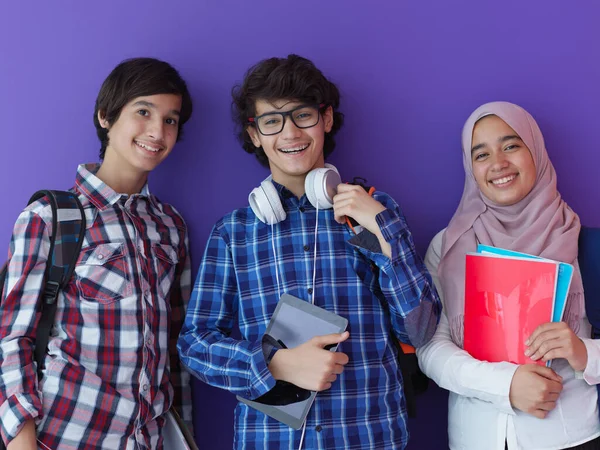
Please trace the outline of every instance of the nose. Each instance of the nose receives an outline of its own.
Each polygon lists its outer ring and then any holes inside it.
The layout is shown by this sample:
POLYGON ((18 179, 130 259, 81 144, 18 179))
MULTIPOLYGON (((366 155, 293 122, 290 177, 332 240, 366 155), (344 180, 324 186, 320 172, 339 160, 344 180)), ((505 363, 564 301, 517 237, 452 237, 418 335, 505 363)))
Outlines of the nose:
POLYGON ((282 138, 287 139, 293 139, 299 136, 301 132, 300 130, 294 123, 288 115, 284 119, 284 126, 282 132, 281 131, 282 138))
POLYGON ((164 121, 156 117, 155 119, 149 122, 147 131, 149 136, 150 137, 155 140, 162 140, 164 135, 164 121))
POLYGON ((492 163, 492 169, 498 171, 502 170, 507 167, 509 163, 506 155, 503 151, 494 152, 494 153, 492 157, 493 158, 492 163))

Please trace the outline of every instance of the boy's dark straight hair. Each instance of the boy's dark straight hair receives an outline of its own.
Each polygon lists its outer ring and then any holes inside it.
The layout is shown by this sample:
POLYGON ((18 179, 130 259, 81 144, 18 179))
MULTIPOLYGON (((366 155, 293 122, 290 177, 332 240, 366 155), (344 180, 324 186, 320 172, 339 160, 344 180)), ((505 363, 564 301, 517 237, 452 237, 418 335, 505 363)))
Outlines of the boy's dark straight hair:
POLYGON ((334 115, 333 126, 330 132, 325 134, 324 145, 324 154, 325 158, 334 150, 335 146, 334 136, 343 124, 343 114, 338 111, 340 96, 339 91, 335 84, 328 80, 310 60, 290 53, 286 58, 271 58, 263 60, 250 68, 246 73, 242 84, 234 86, 232 93, 232 115, 235 123, 237 137, 245 151, 256 156, 259 162, 265 167, 269 167, 268 159, 262 147, 255 147, 246 130, 248 126, 254 126, 248 119, 256 115, 256 100, 272 101, 285 99, 297 101, 313 105, 323 104, 327 107, 332 106, 334 115))
POLYGON ((178 124, 178 141, 182 136, 183 126, 189 119, 192 113, 192 101, 186 83, 175 68, 166 62, 151 58, 134 58, 123 61, 115 67, 105 80, 102 85, 96 100, 93 120, 101 144, 100 159, 104 159, 105 152, 108 144, 108 130, 101 126, 98 119, 98 111, 111 127, 118 119, 124 106, 129 102, 137 97, 161 94, 171 94, 180 95, 182 99, 182 104, 178 124))

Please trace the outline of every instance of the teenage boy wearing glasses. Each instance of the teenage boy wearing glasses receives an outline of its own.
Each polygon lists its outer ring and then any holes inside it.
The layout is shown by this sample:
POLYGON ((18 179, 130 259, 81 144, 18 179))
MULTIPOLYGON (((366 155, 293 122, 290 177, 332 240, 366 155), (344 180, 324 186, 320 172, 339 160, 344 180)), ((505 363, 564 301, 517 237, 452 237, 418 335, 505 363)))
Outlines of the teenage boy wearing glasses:
MULTIPOLYGON (((182 362, 202 381, 248 399, 256 399, 271 390, 280 379, 306 389, 319 392, 305 423, 305 448, 336 449, 404 449, 408 438, 404 397, 394 338, 418 347, 428 342, 434 333, 441 307, 428 272, 416 252, 409 229, 396 202, 379 190, 372 197, 360 186, 339 184, 332 209, 316 211, 305 195, 305 179, 311 170, 322 167, 335 146, 334 136, 344 122, 339 110, 339 90, 307 59, 294 55, 261 61, 247 72, 243 84, 233 90, 233 108, 242 147, 271 170, 271 183, 287 217, 274 225, 264 224, 250 207, 235 210, 218 221, 212 230, 194 287, 178 345, 182 362), (349 332, 320 336, 292 349, 276 349, 264 339, 265 331, 282 292, 304 299, 347 318, 349 332), (345 222, 345 216, 352 217, 364 230, 356 236, 345 222), (230 337, 235 320, 241 332, 241 340, 230 337), (337 353, 323 348, 340 343, 337 353), (315 228, 318 217, 318 233, 315 243, 315 228), (313 283, 313 264, 317 273, 313 283)), ((303 433, 280 423, 240 402, 235 411, 234 448, 298 448, 303 433)))

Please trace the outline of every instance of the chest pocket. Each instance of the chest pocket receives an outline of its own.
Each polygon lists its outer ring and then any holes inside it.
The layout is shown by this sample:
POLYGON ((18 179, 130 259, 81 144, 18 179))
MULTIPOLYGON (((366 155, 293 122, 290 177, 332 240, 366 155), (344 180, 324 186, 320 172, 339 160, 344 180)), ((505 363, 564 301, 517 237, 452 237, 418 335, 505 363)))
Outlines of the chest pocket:
POLYGON ((129 275, 129 269, 123 243, 106 243, 92 246, 82 249, 75 271, 77 289, 82 298, 104 304, 109 304, 132 295, 133 288, 129 275))
POLYGON ((152 250, 155 257, 154 261, 157 278, 157 289, 162 298, 166 299, 169 294, 175 278, 175 269, 179 260, 176 250, 171 245, 155 243, 152 246, 152 250))

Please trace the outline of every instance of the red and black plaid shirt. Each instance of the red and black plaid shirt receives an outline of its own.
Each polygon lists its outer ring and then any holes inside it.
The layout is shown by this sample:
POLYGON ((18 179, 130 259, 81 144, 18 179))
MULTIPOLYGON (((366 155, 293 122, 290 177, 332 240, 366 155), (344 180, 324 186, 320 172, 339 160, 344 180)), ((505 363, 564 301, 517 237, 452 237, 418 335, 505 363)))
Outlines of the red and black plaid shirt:
POLYGON ((45 200, 36 201, 20 215, 15 225, 10 247, 6 287, 0 308, 0 417, 2 437, 6 443, 19 432, 25 421, 36 419, 39 447, 55 449, 123 449, 162 448, 163 415, 173 403, 183 406, 183 417, 191 421, 191 397, 188 374, 182 370, 176 352, 176 342, 189 296, 191 277, 186 224, 177 211, 150 194, 146 185, 141 193, 129 196, 118 194, 94 175, 99 166, 82 164, 78 169, 75 187, 86 213, 87 228, 83 245, 71 283, 59 295, 54 329, 49 341, 44 379, 38 384, 32 350, 37 326, 36 307, 42 286, 49 248, 51 208, 45 200), (182 395, 182 388, 189 390, 182 395))

